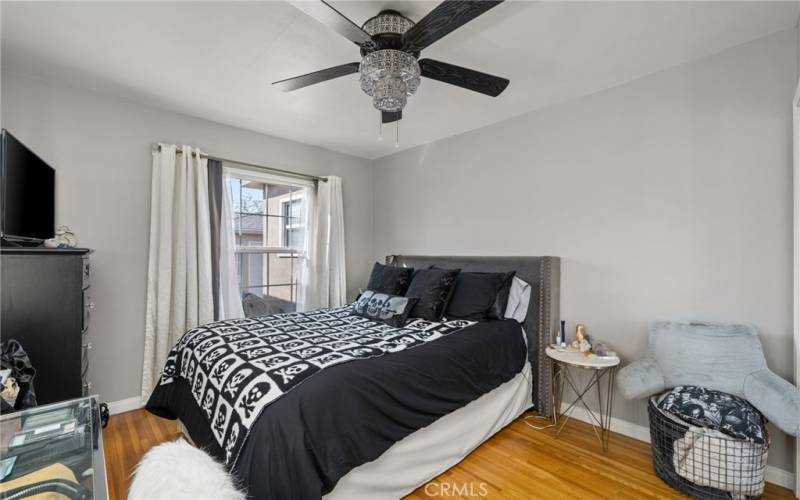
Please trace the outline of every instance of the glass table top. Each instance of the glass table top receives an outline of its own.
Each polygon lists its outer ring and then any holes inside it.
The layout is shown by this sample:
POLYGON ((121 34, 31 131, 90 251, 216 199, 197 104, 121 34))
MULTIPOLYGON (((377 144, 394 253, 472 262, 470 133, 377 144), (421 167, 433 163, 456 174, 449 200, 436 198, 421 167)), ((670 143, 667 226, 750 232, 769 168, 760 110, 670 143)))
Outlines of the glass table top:
MULTIPOLYGON (((96 397, 91 396, 32 408, 0 417, 0 492, 20 491, 32 495, 48 491, 54 491, 75 499, 107 499, 99 410, 96 397)), ((30 495, 24 494, 20 499, 30 495)))

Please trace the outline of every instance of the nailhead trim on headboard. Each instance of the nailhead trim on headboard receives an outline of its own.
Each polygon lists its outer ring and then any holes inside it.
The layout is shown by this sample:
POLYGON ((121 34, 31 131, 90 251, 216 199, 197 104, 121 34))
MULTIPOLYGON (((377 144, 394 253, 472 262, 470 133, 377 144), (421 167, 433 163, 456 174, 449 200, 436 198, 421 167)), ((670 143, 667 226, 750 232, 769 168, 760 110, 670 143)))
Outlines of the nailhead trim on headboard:
POLYGON ((539 327, 539 347, 538 380, 536 406, 540 414, 548 418, 552 416, 553 407, 552 388, 552 369, 551 360, 546 356, 541 356, 549 345, 553 333, 550 327, 552 321, 551 279, 551 264, 550 259, 544 259, 541 268, 540 294, 542 298, 540 302, 539 327))

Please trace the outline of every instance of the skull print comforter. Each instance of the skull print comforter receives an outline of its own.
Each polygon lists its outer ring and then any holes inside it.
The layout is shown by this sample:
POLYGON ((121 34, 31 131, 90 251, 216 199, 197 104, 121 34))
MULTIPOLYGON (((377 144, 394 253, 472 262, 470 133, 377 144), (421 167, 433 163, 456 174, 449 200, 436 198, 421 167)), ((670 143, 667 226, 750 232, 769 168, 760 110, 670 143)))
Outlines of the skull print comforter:
POLYGON ((198 327, 187 332, 170 352, 160 380, 147 405, 147 410, 167 418, 180 418, 195 442, 208 450, 231 469, 252 498, 319 498, 352 468, 375 459, 397 441, 510 379, 521 370, 527 355, 520 325, 511 320, 476 323, 462 320, 435 322, 416 319, 399 328, 358 316, 349 305, 341 308, 222 321, 198 327))

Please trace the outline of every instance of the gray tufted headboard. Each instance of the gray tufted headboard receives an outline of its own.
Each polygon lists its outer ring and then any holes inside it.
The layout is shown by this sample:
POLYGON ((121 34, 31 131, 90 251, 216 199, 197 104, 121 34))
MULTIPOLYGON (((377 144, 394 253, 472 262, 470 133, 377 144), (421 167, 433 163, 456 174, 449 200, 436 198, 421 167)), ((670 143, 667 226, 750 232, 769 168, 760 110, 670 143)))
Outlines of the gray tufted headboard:
POLYGON ((560 318, 559 304, 560 290, 560 257, 502 257, 480 256, 435 256, 391 255, 386 257, 386 264, 405 267, 424 268, 434 265, 445 268, 459 268, 463 271, 482 272, 498 272, 515 270, 518 277, 532 285, 531 296, 527 317, 523 325, 528 341, 529 358, 534 376, 532 398, 534 406, 542 416, 552 417, 553 402, 552 391, 552 373, 549 359, 545 353, 545 349, 551 342, 557 329, 560 318))

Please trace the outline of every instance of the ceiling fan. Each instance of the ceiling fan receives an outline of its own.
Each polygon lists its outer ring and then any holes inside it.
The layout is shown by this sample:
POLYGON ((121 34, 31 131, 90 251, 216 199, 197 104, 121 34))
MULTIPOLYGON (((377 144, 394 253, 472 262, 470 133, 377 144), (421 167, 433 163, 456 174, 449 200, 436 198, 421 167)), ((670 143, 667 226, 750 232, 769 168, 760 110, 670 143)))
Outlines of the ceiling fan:
POLYGON ((502 0, 446 0, 416 23, 394 10, 384 10, 368 20, 360 27, 324 0, 291 2, 298 8, 359 46, 362 58, 360 62, 353 62, 272 83, 286 92, 359 72, 361 89, 372 98, 374 107, 381 112, 383 124, 400 120, 408 97, 417 91, 422 76, 495 97, 501 94, 510 83, 507 79, 431 59, 418 59, 423 49, 502 2, 502 0))

